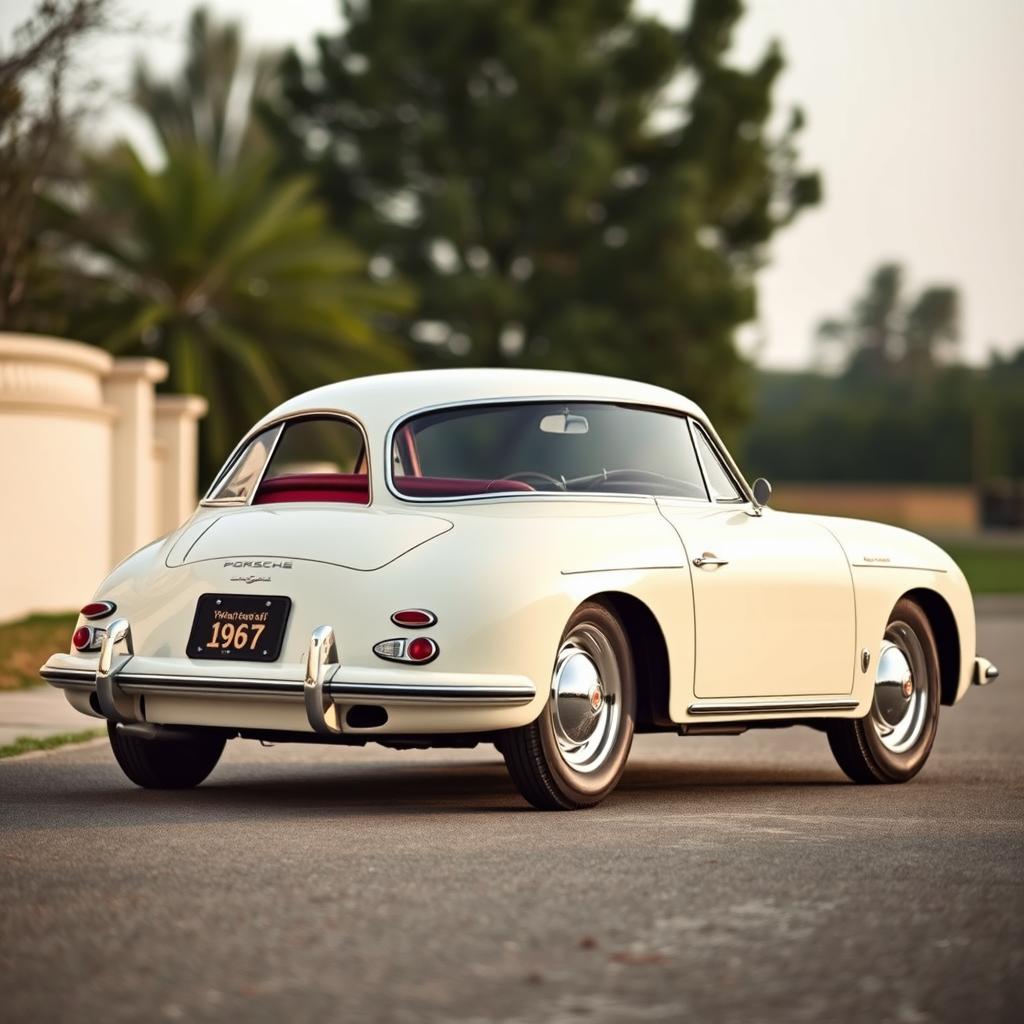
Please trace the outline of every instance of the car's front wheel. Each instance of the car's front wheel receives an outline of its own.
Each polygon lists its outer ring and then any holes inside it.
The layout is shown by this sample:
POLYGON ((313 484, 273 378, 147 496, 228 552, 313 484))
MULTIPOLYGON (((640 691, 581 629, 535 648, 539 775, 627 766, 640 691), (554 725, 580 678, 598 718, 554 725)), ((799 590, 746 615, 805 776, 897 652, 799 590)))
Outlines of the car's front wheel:
POLYGON ((827 730, 830 746, 839 765, 849 778, 858 783, 896 783, 908 781, 920 771, 928 757, 936 735, 940 702, 939 669, 937 650, 930 623, 921 608, 909 599, 900 599, 892 612, 883 637, 876 666, 872 706, 867 716, 856 720, 837 720, 829 723, 827 730))
POLYGON ((112 723, 108 723, 108 735, 114 756, 125 775, 138 786, 156 789, 184 789, 198 786, 212 771, 222 754, 226 741, 224 735, 215 732, 175 730, 172 738, 147 738, 134 736, 112 723))
POLYGON ((555 659, 548 702, 538 718, 528 725, 502 734, 500 746, 512 779, 523 796, 535 807, 546 810, 575 809, 596 805, 616 787, 625 766, 632 740, 636 701, 634 664, 628 638, 618 618, 603 604, 588 602, 579 607, 567 625, 555 659))

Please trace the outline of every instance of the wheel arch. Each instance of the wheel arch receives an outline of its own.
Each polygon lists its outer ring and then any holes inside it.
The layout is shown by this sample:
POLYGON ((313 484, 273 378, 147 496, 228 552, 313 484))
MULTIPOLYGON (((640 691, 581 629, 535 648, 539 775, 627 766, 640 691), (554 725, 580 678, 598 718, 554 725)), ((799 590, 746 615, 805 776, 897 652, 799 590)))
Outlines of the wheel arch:
POLYGON ((645 727, 665 727, 674 725, 669 715, 670 673, 668 649, 663 632, 657 618, 646 603, 633 595, 620 591, 605 591, 591 595, 587 600, 604 604, 619 618, 627 635, 633 655, 637 686, 637 725, 640 732, 645 727))
POLYGON ((911 600, 919 606, 927 617, 935 639, 939 659, 941 703, 945 705, 953 705, 956 700, 961 671, 962 656, 959 630, 952 609, 944 597, 935 591, 925 588, 917 588, 902 594, 901 599, 911 600))

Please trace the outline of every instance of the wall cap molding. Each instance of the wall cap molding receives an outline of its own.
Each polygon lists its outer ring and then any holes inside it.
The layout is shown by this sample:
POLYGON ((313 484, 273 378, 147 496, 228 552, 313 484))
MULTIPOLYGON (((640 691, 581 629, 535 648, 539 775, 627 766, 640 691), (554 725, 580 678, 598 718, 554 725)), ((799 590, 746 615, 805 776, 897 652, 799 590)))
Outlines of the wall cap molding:
POLYGON ((203 396, 188 394, 157 394, 155 401, 155 410, 157 418, 177 418, 197 420, 206 415, 209 406, 207 400, 203 396))
POLYGON ((163 381, 168 377, 169 368, 167 363, 159 359, 144 357, 125 357, 115 359, 108 375, 108 379, 113 380, 127 379, 132 380, 145 380, 155 384, 163 381))
POLYGON ((41 335, 0 332, 0 361, 7 362, 42 363, 54 363, 91 371, 98 376, 107 376, 115 362, 112 356, 96 346, 76 341, 41 335))
POLYGON ((41 415, 56 419, 81 419, 115 423, 120 417, 119 411, 111 406, 95 406, 49 401, 32 398, 5 398, 0 403, 0 418, 16 415, 41 415))

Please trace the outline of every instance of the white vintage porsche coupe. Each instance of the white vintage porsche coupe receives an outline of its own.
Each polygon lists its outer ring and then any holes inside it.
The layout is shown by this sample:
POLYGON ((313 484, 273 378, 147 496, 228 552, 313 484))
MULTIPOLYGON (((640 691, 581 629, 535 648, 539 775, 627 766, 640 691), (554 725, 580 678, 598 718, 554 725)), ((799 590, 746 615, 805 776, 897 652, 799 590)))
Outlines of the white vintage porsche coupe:
POLYGON ((116 568, 82 610, 69 652, 52 655, 41 671, 80 711, 106 719, 114 756, 132 782, 158 788, 195 786, 211 773, 229 738, 420 747, 495 743, 523 797, 541 809, 594 805, 615 788, 636 732, 735 733, 751 728, 802 724, 823 730, 842 770, 857 783, 903 783, 923 767, 935 739, 939 710, 998 673, 975 653, 974 604, 963 574, 940 548, 913 533, 877 524, 770 510, 765 480, 749 486, 699 407, 668 390, 617 379, 539 371, 449 370, 386 375, 329 385, 291 399, 262 420, 236 448, 193 516, 174 533, 140 550, 116 568))

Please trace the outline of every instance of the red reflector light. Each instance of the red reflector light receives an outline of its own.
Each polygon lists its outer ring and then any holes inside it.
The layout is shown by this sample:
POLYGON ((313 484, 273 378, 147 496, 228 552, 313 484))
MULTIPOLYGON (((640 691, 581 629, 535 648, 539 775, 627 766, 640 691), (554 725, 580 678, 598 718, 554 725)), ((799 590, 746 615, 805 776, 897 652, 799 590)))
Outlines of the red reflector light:
POLYGON ((409 660, 416 662, 424 662, 433 659, 437 653, 437 646, 435 642, 429 638, 425 637, 416 637, 409 642, 406 651, 406 655, 409 660))
POLYGON ((93 630, 89 627, 85 626, 81 626, 74 631, 72 639, 73 646, 80 651, 88 650, 92 644, 93 630))
POLYGON ((112 614, 116 611, 116 606, 113 602, 107 601, 99 601, 87 604, 80 610, 80 614, 87 619, 92 620, 106 617, 112 614))
POLYGON ((433 625, 437 622, 437 617, 430 611, 423 609, 403 609, 392 614, 391 620, 394 624, 408 628, 424 628, 433 625))

